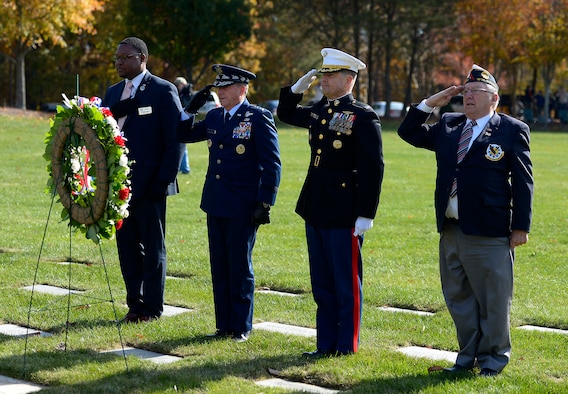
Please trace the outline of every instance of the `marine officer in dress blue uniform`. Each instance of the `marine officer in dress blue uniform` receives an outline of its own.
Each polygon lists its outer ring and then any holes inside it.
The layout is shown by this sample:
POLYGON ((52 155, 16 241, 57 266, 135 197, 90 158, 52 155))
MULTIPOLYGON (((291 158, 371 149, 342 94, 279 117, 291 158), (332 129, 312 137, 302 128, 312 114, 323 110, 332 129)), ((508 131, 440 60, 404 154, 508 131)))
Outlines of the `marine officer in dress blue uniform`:
POLYGON ((317 331, 317 350, 303 354, 309 357, 350 354, 358 351, 362 308, 362 255, 363 233, 371 228, 377 211, 384 170, 380 119, 370 106, 354 99, 352 92, 359 71, 367 67, 362 61, 344 52, 331 48, 324 48, 321 52, 323 58, 321 87, 325 97, 312 106, 300 106, 304 93, 315 79, 317 70, 311 70, 293 85, 282 88, 277 113, 281 120, 292 125, 308 128, 311 157, 307 175, 298 200, 296 211, 305 221, 312 290, 317 307, 316 323, 317 331))
POLYGON ((218 64, 212 67, 217 74, 214 83, 197 92, 183 114, 178 130, 179 142, 194 142, 206 140, 209 148, 209 164, 203 189, 201 207, 207 214, 208 236, 217 330, 211 337, 219 338, 231 336, 237 342, 247 341, 252 327, 255 282, 252 261, 252 253, 259 225, 270 223, 269 209, 274 205, 281 176, 281 165, 277 132, 272 113, 265 109, 249 103, 247 97, 249 81, 256 78, 255 74, 243 69, 228 65, 218 64), (202 106, 212 87, 216 87, 222 107, 209 111, 203 121, 195 122, 194 114, 202 106))

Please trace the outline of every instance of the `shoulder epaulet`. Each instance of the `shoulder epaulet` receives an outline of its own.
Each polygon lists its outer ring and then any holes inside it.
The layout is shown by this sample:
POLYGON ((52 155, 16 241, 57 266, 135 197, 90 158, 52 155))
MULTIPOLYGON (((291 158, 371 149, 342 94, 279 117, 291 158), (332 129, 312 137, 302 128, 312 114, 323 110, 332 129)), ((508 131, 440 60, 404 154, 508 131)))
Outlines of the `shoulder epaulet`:
POLYGON ((352 104, 356 107, 363 109, 367 111, 373 111, 373 108, 368 104, 361 101, 357 101, 357 100, 352 104))
POLYGON ((262 113, 266 112, 270 112, 269 110, 256 104, 250 104, 249 107, 249 109, 255 110, 262 113))

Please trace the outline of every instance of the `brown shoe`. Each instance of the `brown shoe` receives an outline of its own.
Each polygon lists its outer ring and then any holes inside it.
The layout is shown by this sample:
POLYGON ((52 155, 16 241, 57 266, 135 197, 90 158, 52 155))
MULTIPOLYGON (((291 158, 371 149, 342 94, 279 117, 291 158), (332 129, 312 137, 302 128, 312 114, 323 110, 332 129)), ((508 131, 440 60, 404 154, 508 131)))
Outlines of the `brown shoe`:
POLYGON ((138 315, 138 322, 150 322, 154 320, 156 320, 159 318, 156 316, 150 316, 142 314, 138 315))
POLYGON ((123 323, 127 324, 132 323, 137 323, 139 320, 139 315, 135 313, 131 312, 130 311, 127 315, 117 322, 122 324, 123 323))

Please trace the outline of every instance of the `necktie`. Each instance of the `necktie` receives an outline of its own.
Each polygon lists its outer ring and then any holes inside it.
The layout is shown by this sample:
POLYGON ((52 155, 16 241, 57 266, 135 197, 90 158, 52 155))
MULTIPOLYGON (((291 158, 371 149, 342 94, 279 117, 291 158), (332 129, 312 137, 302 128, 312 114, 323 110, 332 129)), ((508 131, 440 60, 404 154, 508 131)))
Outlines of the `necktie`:
MULTIPOLYGON (((128 81, 126 84, 121 96, 121 101, 130 98, 132 91, 133 86, 132 81, 128 81)), ((119 118, 117 123, 119 127, 121 130, 123 126, 126 119, 126 116, 122 116, 124 117, 119 118)))
MULTIPOLYGON (((473 128, 476 124, 476 120, 473 120, 467 124, 462 131, 460 138, 458 142, 457 155, 457 164, 461 163, 467 152, 473 133, 473 128)), ((454 197, 457 193, 457 178, 454 178, 450 191, 450 197, 454 197)))
POLYGON ((226 125, 229 121, 231 117, 231 116, 229 112, 226 112, 225 115, 224 121, 224 125, 226 125))

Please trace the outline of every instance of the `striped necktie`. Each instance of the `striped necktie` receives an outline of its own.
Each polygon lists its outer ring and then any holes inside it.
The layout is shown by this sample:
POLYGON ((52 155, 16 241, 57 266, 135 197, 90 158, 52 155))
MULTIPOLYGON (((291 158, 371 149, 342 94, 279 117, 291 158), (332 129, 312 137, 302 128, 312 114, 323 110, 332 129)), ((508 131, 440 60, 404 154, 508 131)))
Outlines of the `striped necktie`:
MULTIPOLYGON (((473 132, 473 127, 477 124, 475 120, 473 120, 467 124, 462 131, 460 138, 458 142, 457 155, 457 164, 461 163, 467 152, 469 147, 469 144, 472 138, 473 132)), ((450 197, 454 197, 457 193, 457 178, 454 178, 450 191, 450 197)))

